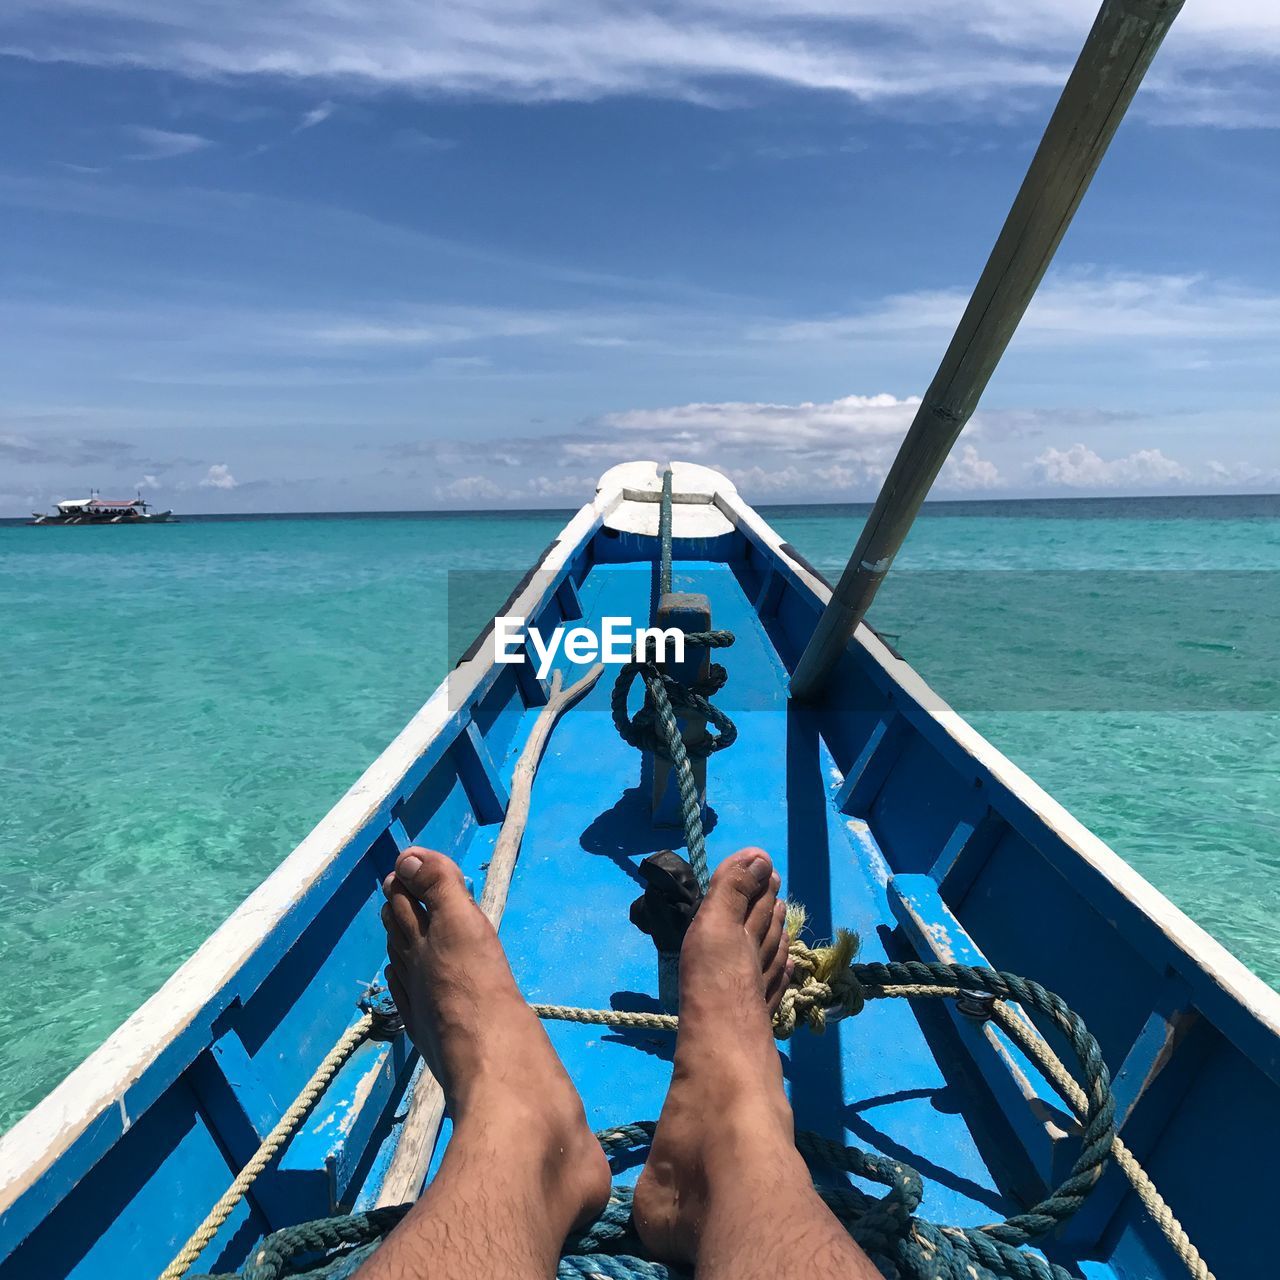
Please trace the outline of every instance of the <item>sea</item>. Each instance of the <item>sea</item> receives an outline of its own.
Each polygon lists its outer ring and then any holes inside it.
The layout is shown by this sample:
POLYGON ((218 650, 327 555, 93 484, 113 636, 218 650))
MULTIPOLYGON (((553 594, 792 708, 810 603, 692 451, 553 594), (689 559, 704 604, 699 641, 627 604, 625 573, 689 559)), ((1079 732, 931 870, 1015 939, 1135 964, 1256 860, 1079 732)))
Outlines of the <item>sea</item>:
MULTIPOLYGON (((416 711, 512 585, 564 524, 566 512, 192 518, 157 528, 0 528, 0 1130, 11 1125, 157 988, 299 841, 416 711)), ((870 621, 979 730, 1273 987, 1280 979, 1280 496, 928 503, 874 607, 870 621)), ((866 506, 762 507, 762 512, 807 559, 834 577, 857 538, 866 506)))

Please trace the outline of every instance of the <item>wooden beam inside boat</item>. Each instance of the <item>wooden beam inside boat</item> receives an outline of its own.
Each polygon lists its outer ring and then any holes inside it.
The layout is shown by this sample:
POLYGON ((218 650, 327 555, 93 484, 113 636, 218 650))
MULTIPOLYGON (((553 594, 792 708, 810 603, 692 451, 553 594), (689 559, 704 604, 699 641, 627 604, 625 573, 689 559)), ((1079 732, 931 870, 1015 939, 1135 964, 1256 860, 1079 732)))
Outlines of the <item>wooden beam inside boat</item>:
POLYGON ((1182 0, 1105 0, 1089 34, 963 316, 896 457, 850 559, 792 676, 791 695, 798 700, 813 699, 866 613, 943 464, 972 413, 1029 304, 1113 136, 1164 37, 1181 8, 1182 0))

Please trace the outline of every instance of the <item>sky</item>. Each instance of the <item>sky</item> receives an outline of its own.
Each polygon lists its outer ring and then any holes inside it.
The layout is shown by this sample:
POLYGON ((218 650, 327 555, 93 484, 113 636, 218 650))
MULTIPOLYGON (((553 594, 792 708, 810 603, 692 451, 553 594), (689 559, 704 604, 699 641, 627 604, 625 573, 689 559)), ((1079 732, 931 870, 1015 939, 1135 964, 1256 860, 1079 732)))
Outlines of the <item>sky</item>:
MULTIPOLYGON (((994 240, 1096 8, 1086 0, 415 0, 8 0, 0 10, 0 515, 23 515, 93 488, 190 512, 578 506, 614 461, 681 458, 719 467, 753 503, 873 498, 994 240)), ((1187 0, 1031 308, 933 492, 940 498, 1279 491, 1280 477, 1280 7, 1268 0, 1187 0)))

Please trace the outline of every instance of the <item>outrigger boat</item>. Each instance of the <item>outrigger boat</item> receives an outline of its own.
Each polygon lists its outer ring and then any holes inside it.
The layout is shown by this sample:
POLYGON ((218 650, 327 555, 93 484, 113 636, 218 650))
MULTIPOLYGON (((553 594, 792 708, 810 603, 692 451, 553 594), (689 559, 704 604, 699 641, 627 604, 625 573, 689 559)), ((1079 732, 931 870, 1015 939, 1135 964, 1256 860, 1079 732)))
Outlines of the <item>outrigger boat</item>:
POLYGON ((103 499, 95 493, 88 498, 65 500, 56 504, 53 513, 34 512, 30 525, 64 526, 174 523, 171 510, 152 511, 150 505, 139 496, 132 499, 103 499))
POLYGON ((655 620, 688 636, 684 663, 628 664, 601 681, 558 651, 550 683, 527 662, 499 662, 491 624, 405 729, 300 845, 152 999, 0 1141, 0 1280, 152 1280, 204 1273, 348 1275, 430 1177, 450 1136, 439 1098, 377 985, 384 962, 379 886, 400 851, 415 842, 448 852, 482 890, 526 998, 535 1003, 616 1165, 615 1228, 568 1242, 561 1275, 663 1275, 628 1249, 626 1191, 667 1084, 672 1046, 669 978, 679 952, 650 910, 696 892, 706 865, 749 843, 767 848, 808 918, 790 1010, 799 1028, 780 1045, 794 1108, 827 1195, 888 1275, 1106 1279, 1273 1276, 1275 1245, 1251 1217, 1275 1189, 1280 1112, 1280 999, 960 718, 863 620, 868 602, 1011 335, 1177 5, 1131 0, 1104 5, 972 301, 842 578, 832 587, 712 469, 637 461, 614 468, 517 587, 501 614, 549 635, 560 625, 603 631, 609 618, 655 620), (814 949, 844 927, 861 938, 857 960, 814 949), (642 887, 650 937, 627 920, 642 887), (647 858, 683 848, 687 864, 647 858))

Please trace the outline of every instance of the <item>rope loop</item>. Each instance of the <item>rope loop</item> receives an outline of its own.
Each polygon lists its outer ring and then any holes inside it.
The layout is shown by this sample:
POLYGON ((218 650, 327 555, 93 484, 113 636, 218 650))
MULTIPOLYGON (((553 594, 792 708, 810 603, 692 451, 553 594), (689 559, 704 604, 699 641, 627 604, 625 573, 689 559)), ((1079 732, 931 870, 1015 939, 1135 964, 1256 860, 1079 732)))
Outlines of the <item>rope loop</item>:
POLYGON ((775 1038, 782 1040, 789 1039, 798 1027, 804 1025, 817 1034, 824 1033, 828 1022, 855 1015, 862 1011, 865 1001, 863 988, 850 963, 858 945, 856 935, 841 930, 834 943, 827 947, 813 948, 794 937, 790 940, 789 953, 793 966, 793 977, 783 995, 773 1022, 775 1038))
POLYGON ((887 963, 860 963, 850 967, 867 995, 895 995, 894 987, 916 987, 912 994, 927 994, 924 989, 935 988, 942 994, 972 992, 989 994, 1006 1003, 1011 1001, 1046 1014, 1064 1034, 1081 1066, 1083 1094, 1081 1152, 1064 1181, 1043 1200, 1002 1223, 991 1224, 981 1229, 985 1237, 1012 1248, 1042 1237, 1075 1213, 1106 1167, 1115 1141, 1115 1102, 1108 1072, 1099 1044, 1079 1016, 1059 996, 1033 981, 1004 971, 962 965, 907 961, 887 963))
MULTIPOLYGON (((737 727, 729 716, 709 702, 709 698, 723 688, 727 680, 727 672, 721 664, 711 663, 707 677, 687 685, 680 683, 664 669, 665 664, 647 659, 641 650, 619 669, 611 697, 611 710, 615 727, 625 742, 639 750, 651 752, 674 763, 678 750, 673 740, 682 738, 673 718, 675 714, 693 714, 705 718, 716 730, 716 734, 706 734, 700 742, 683 743, 685 754, 692 757, 706 757, 733 744, 738 734, 737 727), (627 701, 637 675, 642 675, 649 697, 633 717, 628 714, 627 701), (659 687, 671 716, 664 714, 659 687)), ((727 648, 735 642, 735 633, 725 630, 685 633, 685 643, 710 648, 727 648)))
MULTIPOLYGON (((728 679, 725 667, 713 663, 708 677, 689 685, 683 684, 666 672, 659 663, 633 660, 620 669, 611 698, 613 721, 618 733, 629 745, 674 763, 679 749, 674 744, 674 739, 680 739, 687 757, 700 758, 707 757, 732 745, 738 737, 737 726, 729 716, 710 702, 709 697, 720 690, 728 679), (684 741, 675 720, 676 715, 702 716, 716 730, 693 742, 684 741), (649 697, 633 717, 628 714, 627 701, 637 675, 642 676, 649 697)), ((701 634, 730 637, 723 644, 733 643, 732 632, 713 632, 701 634)))

